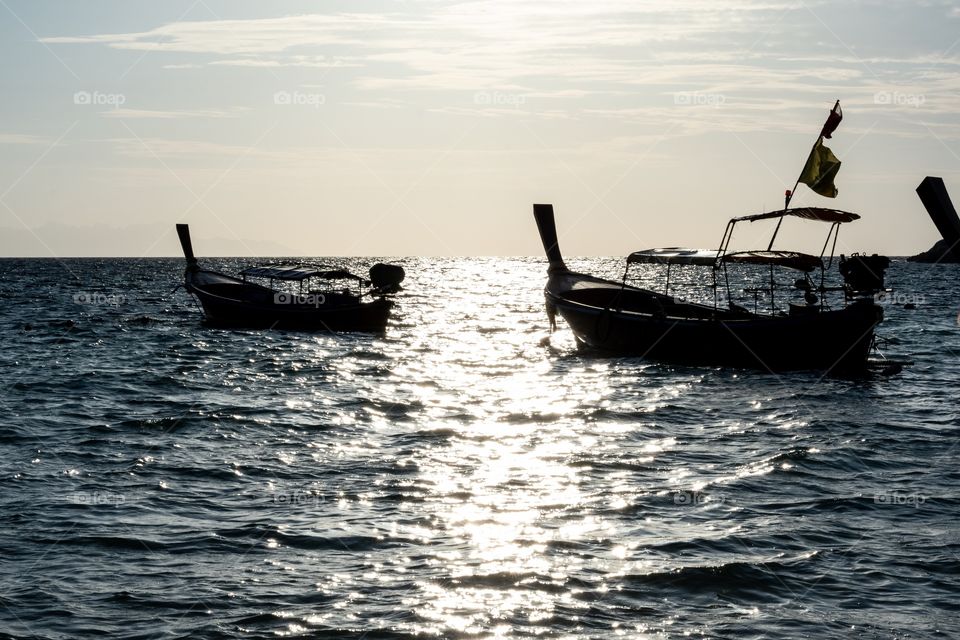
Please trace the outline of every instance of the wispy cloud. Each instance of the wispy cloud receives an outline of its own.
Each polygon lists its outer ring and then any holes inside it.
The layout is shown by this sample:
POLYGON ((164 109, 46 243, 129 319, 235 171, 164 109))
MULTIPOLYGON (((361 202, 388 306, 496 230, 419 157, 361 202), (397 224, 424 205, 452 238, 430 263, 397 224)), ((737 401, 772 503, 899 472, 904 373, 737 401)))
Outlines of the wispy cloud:
POLYGON ((195 118, 237 118, 249 109, 242 108, 203 110, 156 110, 138 109, 118 108, 101 112, 102 117, 121 119, 172 119, 195 118))
MULTIPOLYGON (((494 0, 444 4, 407 2, 411 10, 373 13, 348 12, 237 20, 181 21, 138 32, 43 38, 46 44, 101 44, 115 49, 198 55, 197 62, 166 65, 168 69, 219 66, 258 68, 300 67, 324 69, 353 69, 348 81, 360 91, 418 90, 452 92, 494 89, 541 96, 610 95, 626 92, 642 97, 680 89, 748 96, 753 91, 793 96, 809 94, 834 86, 840 89, 873 84, 891 68, 898 68, 901 79, 924 68, 955 68, 960 59, 927 54, 858 57, 850 54, 851 48, 810 15, 827 5, 816 1, 683 0, 667 3, 638 3, 631 0, 604 0, 591 3, 557 0, 546 9, 541 3, 494 0), (806 28, 818 31, 819 43, 796 37, 797 19, 813 23, 806 28), (904 73, 902 66, 918 67, 904 73)), ((948 78, 929 78, 931 92, 953 91, 948 78)), ((764 108, 779 109, 784 103, 767 101, 764 108)))
POLYGON ((46 44, 103 44, 112 48, 140 51, 159 51, 171 53, 200 53, 220 55, 240 54, 244 55, 277 53, 305 46, 354 45, 362 44, 366 41, 363 35, 390 25, 391 16, 371 14, 343 13, 327 15, 319 14, 278 18, 173 22, 147 31, 130 33, 52 37, 41 39, 46 44))
POLYGON ((9 145, 22 145, 45 144, 50 144, 51 139, 44 137, 32 135, 15 133, 0 133, 0 144, 9 145))
POLYGON ((199 139, 180 139, 151 137, 107 139, 103 141, 113 146, 118 155, 130 157, 152 159, 156 158, 205 156, 210 157, 216 156, 236 158, 246 155, 264 157, 284 157, 286 154, 275 154, 259 149, 250 150, 242 145, 228 144, 199 139))
POLYGON ((268 58, 258 57, 239 57, 213 61, 208 64, 212 66, 230 66, 272 68, 281 67, 305 67, 325 69, 358 67, 363 66, 359 60, 342 57, 331 57, 323 55, 292 55, 288 56, 268 58))
MULTIPOLYGON (((542 120, 570 119, 611 121, 652 130, 671 124, 671 136, 689 136, 717 131, 798 130, 809 127, 807 112, 839 97, 846 106, 870 111, 872 120, 882 120, 877 131, 904 136, 921 135, 916 119, 921 115, 946 140, 956 135, 948 121, 960 108, 959 57, 948 50, 880 49, 844 39, 820 16, 833 17, 837 7, 818 0, 685 0, 638 3, 633 0, 554 1, 546 9, 541 3, 507 0, 444 2, 408 0, 389 11, 316 14, 236 20, 180 21, 137 32, 45 38, 46 45, 98 44, 112 49, 194 56, 192 60, 166 68, 231 67, 241 69, 315 68, 324 74, 337 74, 336 87, 322 92, 334 102, 374 109, 421 103, 429 112, 448 116, 542 120)), ((176 111, 117 109, 104 117, 155 119, 236 117, 238 112, 211 110, 176 111)), ((925 9, 949 16, 951 7, 934 3, 925 9)))
MULTIPOLYGON (((412 85, 447 86, 452 77, 503 84, 537 76, 559 75, 614 79, 635 71, 639 48, 669 43, 686 43, 711 36, 755 33, 765 25, 770 14, 799 9, 800 2, 749 2, 745 0, 719 0, 708 4, 689 0, 671 3, 638 3, 622 0, 585 3, 566 0, 551 3, 548 12, 538 3, 497 0, 490 2, 464 2, 434 7, 422 14, 388 13, 359 13, 319 14, 259 19, 174 22, 141 32, 43 38, 46 44, 102 44, 116 49, 221 56, 207 64, 253 66, 354 66, 376 62, 394 63, 417 73, 400 74, 412 85), (585 53, 600 50, 606 54, 585 53)), ((395 67, 381 78, 384 82, 397 76, 395 67)))

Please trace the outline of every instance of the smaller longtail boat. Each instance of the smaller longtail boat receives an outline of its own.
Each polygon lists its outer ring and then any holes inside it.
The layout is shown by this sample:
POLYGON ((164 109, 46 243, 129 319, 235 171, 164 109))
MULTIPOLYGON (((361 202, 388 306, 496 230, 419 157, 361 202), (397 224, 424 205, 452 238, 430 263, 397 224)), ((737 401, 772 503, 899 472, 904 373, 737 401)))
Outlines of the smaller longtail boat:
POLYGON ((186 261, 184 283, 185 289, 199 300, 206 323, 216 326, 231 327, 292 329, 328 331, 351 331, 379 333, 385 330, 393 303, 387 296, 398 291, 405 274, 401 266, 378 263, 369 268, 369 279, 330 266, 303 264, 275 264, 250 267, 241 271, 238 277, 202 268, 194 255, 188 225, 176 224, 177 231, 186 261))

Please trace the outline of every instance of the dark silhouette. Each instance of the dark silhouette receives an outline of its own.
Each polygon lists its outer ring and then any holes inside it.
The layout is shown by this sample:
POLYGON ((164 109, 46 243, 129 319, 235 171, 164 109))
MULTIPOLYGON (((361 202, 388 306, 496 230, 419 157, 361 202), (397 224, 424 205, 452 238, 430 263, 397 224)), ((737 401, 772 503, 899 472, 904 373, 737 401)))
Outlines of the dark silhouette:
POLYGON ((558 245, 552 204, 534 205, 534 214, 550 265, 545 293, 548 316, 554 328, 558 313, 572 329, 579 345, 610 352, 686 364, 746 367, 773 371, 811 369, 841 374, 866 372, 876 324, 882 321, 883 311, 872 299, 883 287, 882 271, 890 261, 881 256, 841 258, 841 271, 852 275, 842 288, 825 285, 824 257, 784 251, 727 252, 736 222, 781 218, 788 215, 831 223, 824 252, 833 236, 835 244, 840 224, 858 219, 858 215, 833 209, 813 208, 793 209, 731 219, 718 251, 659 249, 631 253, 622 281, 616 282, 570 271, 565 265, 558 245), (682 301, 668 295, 671 265, 697 265, 711 268, 714 305, 682 301), (752 310, 732 302, 727 266, 733 264, 770 266, 770 286, 743 289, 754 298, 752 310), (774 268, 791 268, 803 276, 792 285, 803 294, 804 304, 789 303, 787 312, 777 308, 774 268), (664 264, 667 283, 663 293, 627 284, 631 264, 664 264), (841 298, 839 308, 830 308, 825 299, 828 294, 841 298), (722 290, 726 291, 727 303, 721 304, 722 290))
POLYGON ((916 190, 923 204, 942 237, 932 248, 925 252, 908 258, 909 261, 925 263, 960 263, 960 220, 947 192, 943 178, 927 176, 920 184, 916 190))
POLYGON ((321 265, 299 265, 277 264, 246 268, 236 277, 200 268, 193 252, 188 225, 178 223, 177 230, 187 264, 184 276, 184 288, 199 299, 207 322, 219 326, 304 329, 337 331, 383 332, 393 304, 385 295, 398 291, 405 274, 401 266, 378 264, 371 268, 369 280, 346 271, 321 265), (268 283, 262 285, 249 279, 268 283))

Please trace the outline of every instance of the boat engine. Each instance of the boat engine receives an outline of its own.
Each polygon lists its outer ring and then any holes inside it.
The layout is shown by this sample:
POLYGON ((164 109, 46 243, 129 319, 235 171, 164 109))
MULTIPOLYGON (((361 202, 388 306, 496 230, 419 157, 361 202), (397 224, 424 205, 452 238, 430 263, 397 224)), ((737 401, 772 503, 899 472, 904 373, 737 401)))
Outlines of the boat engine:
POLYGON ((386 294, 395 293, 401 289, 400 283, 405 279, 405 271, 401 266, 392 264, 378 263, 369 268, 370 281, 374 289, 379 293, 386 294))
POLYGON ((847 297, 872 296, 885 291, 884 279, 886 270, 891 262, 888 257, 875 254, 869 256, 858 254, 852 254, 849 258, 842 255, 839 264, 839 270, 844 280, 844 290, 847 297))

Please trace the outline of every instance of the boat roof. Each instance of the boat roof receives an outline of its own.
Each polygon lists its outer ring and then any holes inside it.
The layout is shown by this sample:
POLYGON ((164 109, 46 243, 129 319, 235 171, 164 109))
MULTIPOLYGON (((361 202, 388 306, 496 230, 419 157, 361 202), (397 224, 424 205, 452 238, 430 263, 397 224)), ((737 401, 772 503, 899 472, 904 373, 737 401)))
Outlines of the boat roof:
MULTIPOLYGON (((723 254, 722 262, 747 264, 780 266, 809 272, 822 267, 822 259, 816 256, 792 251, 743 251, 723 254)), ((719 252, 715 250, 687 249, 672 247, 633 252, 627 258, 627 264, 652 264, 712 266, 717 263, 719 252)))
POLYGON ((811 220, 833 223, 848 223, 860 219, 859 215, 854 213, 831 208, 817 207, 800 207, 802 208, 787 209, 733 218, 733 222, 762 220, 790 216, 811 220))
POLYGON ((724 256, 724 261, 736 263, 781 266, 807 272, 823 267, 822 258, 813 255, 790 251, 743 251, 730 253, 724 256))
POLYGON ((675 264, 709 266, 716 262, 719 251, 713 250, 690 249, 674 247, 663 248, 651 249, 631 253, 627 258, 627 264, 675 264))
POLYGON ((282 280, 299 281, 313 277, 328 279, 350 279, 363 280, 363 278, 344 270, 297 265, 267 265, 248 268, 240 272, 243 277, 258 277, 282 280))

